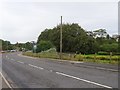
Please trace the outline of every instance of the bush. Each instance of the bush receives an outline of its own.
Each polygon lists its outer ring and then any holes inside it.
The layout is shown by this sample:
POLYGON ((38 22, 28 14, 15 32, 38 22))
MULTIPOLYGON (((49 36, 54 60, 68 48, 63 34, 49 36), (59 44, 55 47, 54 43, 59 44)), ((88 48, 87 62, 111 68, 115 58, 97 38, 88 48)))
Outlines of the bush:
POLYGON ((43 51, 45 51, 53 47, 53 44, 49 41, 45 41, 41 40, 37 45, 37 50, 36 51, 37 53, 43 51))
POLYGON ((51 48, 47 50, 44 52, 55 53, 56 52, 56 48, 51 48))
POLYGON ((107 52, 103 52, 101 51, 96 54, 101 55, 109 55, 111 54, 107 52))
POLYGON ((104 51, 107 52, 105 51, 110 52, 117 52, 118 50, 118 43, 113 43, 111 44, 104 44, 100 46, 101 51, 104 51))
POLYGON ((113 52, 113 55, 120 55, 120 53, 118 52, 113 52))
MULTIPOLYGON (((77 60, 82 59, 91 59, 104 60, 110 60, 110 55, 93 55, 95 54, 91 55, 82 55, 78 54, 77 56, 76 54, 76 58, 77 60)), ((111 60, 119 60, 120 58, 117 56, 111 56, 111 60)))

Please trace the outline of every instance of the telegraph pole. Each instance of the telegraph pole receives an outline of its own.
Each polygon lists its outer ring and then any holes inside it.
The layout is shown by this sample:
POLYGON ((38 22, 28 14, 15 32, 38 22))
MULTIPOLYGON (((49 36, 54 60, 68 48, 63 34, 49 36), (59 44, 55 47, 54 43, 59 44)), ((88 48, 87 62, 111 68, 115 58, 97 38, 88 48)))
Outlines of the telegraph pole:
POLYGON ((61 15, 61 19, 60 32, 60 59, 62 59, 62 17, 61 15))

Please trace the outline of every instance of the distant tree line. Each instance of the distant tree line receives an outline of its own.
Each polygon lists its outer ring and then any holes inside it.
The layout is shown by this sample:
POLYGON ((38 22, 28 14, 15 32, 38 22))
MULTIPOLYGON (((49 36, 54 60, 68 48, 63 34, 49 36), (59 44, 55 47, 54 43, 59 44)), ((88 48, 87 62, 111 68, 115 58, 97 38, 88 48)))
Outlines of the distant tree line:
POLYGON ((16 42, 18 43, 14 44, 17 50, 21 51, 25 51, 32 50, 33 49, 33 45, 32 42, 20 43, 16 42))
POLYGON ((15 44, 11 44, 11 42, 9 41, 5 41, 1 39, 0 40, 0 51, 3 50, 3 51, 6 50, 16 50, 21 51, 25 50, 23 51, 28 50, 32 50, 33 48, 33 44, 30 42, 22 43, 18 43, 18 42, 15 44))
POLYGON ((0 40, 0 50, 10 50, 14 49, 14 46, 9 42, 11 41, 5 41, 1 39, 0 40))

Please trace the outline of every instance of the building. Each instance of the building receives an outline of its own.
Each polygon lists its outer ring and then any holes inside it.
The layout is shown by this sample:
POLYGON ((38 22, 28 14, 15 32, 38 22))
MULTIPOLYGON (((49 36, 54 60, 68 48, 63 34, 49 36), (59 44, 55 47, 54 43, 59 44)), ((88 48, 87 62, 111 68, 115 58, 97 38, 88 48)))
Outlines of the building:
POLYGON ((120 37, 120 35, 116 34, 112 35, 112 38, 116 39, 117 43, 120 37))

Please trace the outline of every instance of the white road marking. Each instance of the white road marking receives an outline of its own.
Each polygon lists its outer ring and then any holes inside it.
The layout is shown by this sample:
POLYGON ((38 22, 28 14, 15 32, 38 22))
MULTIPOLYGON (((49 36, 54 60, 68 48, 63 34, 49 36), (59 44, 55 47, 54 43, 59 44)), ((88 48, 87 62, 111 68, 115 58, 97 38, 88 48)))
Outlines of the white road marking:
POLYGON ((28 64, 29 66, 40 69, 45 69, 41 67, 40 67, 30 64, 28 64))
POLYGON ((112 87, 101 84, 91 81, 83 79, 73 76, 65 74, 60 72, 56 72, 57 74, 69 77, 75 79, 89 83, 99 86, 106 88, 108 88, 112 89, 112 87))
POLYGON ((109 70, 113 71, 118 72, 118 70, 112 69, 106 69, 109 70))
POLYGON ((104 69, 106 68, 99 67, 95 67, 98 69, 104 69))
POLYGON ((12 59, 10 60, 14 61, 16 60, 12 59))
POLYGON ((23 57, 34 59, 38 59, 37 58, 28 56, 20 55, 22 54, 17 54, 18 56, 23 57))
POLYGON ((24 62, 18 61, 16 61, 22 64, 24 64, 24 62))
POLYGON ((104 70, 111 71, 118 72, 118 70, 106 68, 98 67, 92 66, 88 66, 82 65, 80 66, 86 67, 99 69, 104 70))
POLYGON ((11 86, 5 78, 1 72, 0 73, 0 74, 5 82, 10 89, 11 87, 11 90, 13 90, 11 86))
POLYGON ((109 69, 100 67, 95 67, 98 69, 106 70, 113 71, 117 72, 118 70, 113 69, 109 69))
POLYGON ((83 63, 85 62, 73 61, 68 61, 71 63, 83 63))
POLYGON ((50 72, 53 72, 53 70, 50 70, 50 72))

